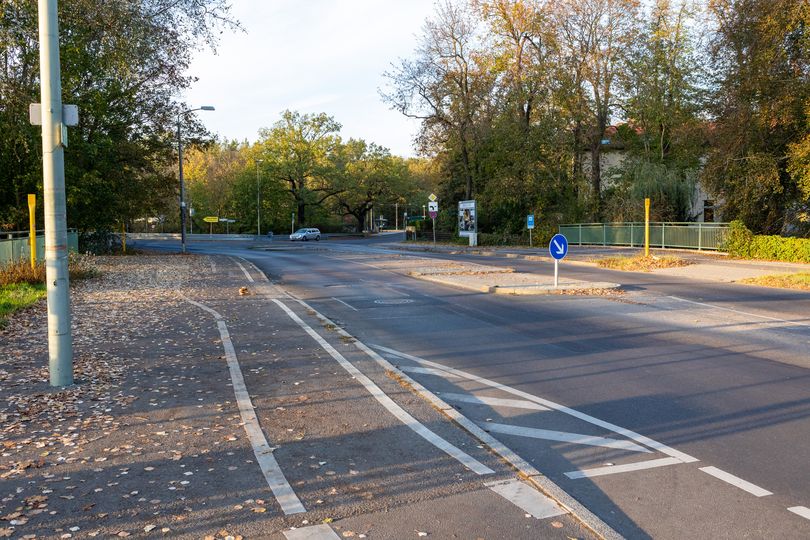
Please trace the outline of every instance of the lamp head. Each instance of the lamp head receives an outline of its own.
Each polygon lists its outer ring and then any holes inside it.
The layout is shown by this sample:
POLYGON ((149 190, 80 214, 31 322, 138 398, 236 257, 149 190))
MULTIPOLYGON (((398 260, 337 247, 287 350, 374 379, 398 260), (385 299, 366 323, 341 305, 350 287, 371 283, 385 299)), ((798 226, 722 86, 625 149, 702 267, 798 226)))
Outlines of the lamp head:
POLYGON ((213 106, 202 106, 200 109, 204 111, 215 111, 215 107, 213 106))

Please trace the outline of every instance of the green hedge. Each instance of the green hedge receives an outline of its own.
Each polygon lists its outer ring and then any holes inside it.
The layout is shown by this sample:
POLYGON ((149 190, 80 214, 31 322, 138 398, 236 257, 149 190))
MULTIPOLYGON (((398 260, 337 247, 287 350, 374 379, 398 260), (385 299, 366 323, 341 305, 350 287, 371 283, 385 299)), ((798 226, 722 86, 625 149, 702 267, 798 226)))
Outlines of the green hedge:
POLYGON ((733 221, 730 225, 730 230, 722 249, 734 257, 792 262, 810 263, 810 239, 787 237, 772 235, 754 235, 741 221, 733 221))

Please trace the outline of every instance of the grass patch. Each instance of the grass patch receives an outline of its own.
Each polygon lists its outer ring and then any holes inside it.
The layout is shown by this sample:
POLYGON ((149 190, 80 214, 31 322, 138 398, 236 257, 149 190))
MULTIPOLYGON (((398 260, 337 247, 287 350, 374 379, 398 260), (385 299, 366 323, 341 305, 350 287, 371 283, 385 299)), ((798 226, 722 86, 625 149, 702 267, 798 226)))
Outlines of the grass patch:
POLYGON ((44 283, 37 284, 21 283, 0 286, 0 327, 4 326, 7 316, 16 311, 29 306, 35 303, 46 296, 46 288, 44 283))
POLYGON ((693 263, 677 256, 652 256, 646 257, 642 255, 636 256, 624 256, 610 257, 596 260, 597 265, 602 268, 624 271, 638 271, 647 272, 658 269, 688 266, 693 263))
POLYGON ((769 287, 793 289, 810 290, 810 273, 795 273, 797 274, 773 275, 749 278, 739 281, 742 283, 769 287))

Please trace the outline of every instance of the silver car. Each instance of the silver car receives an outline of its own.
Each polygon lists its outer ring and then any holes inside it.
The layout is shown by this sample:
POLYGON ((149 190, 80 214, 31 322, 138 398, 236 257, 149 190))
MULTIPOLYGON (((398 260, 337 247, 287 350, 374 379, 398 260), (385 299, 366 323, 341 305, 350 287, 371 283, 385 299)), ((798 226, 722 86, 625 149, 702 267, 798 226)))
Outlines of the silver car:
POLYGON ((321 237, 320 229, 315 228, 303 228, 296 231, 289 237, 291 241, 300 240, 305 241, 312 240, 319 241, 321 237))

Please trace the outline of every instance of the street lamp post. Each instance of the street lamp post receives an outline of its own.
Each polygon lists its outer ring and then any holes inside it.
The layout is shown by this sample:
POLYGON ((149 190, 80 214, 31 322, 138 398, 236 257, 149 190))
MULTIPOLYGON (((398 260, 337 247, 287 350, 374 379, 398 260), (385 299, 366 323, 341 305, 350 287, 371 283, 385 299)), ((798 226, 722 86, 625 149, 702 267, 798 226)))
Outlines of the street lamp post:
POLYGON ((262 159, 255 159, 256 167, 257 193, 257 237, 260 238, 261 236, 261 225, 260 202, 260 173, 259 164, 265 161, 262 159))
POLYGON ((179 112, 177 118, 178 159, 179 167, 180 195, 181 240, 181 249, 182 253, 186 253, 186 214, 185 189, 183 171, 183 150, 182 145, 181 122, 182 118, 188 114, 199 110, 208 111, 213 111, 216 109, 212 106, 203 106, 201 107, 179 112))

